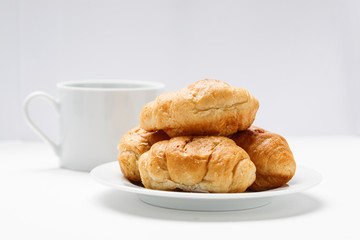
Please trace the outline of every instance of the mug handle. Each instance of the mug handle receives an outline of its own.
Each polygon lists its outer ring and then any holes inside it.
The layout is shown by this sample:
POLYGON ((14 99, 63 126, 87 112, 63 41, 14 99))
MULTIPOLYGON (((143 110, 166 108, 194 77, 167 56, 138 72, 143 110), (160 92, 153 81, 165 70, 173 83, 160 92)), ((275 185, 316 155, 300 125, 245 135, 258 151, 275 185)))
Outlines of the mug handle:
POLYGON ((47 136, 45 134, 32 120, 30 117, 28 107, 29 107, 29 103, 35 98, 40 98, 52 104, 58 115, 60 111, 60 106, 59 101, 55 99, 51 96, 46 93, 39 91, 36 92, 34 92, 27 96, 25 100, 24 99, 23 109, 26 121, 35 132, 46 142, 52 147, 54 151, 57 156, 60 156, 60 145, 57 144, 53 141, 47 136))

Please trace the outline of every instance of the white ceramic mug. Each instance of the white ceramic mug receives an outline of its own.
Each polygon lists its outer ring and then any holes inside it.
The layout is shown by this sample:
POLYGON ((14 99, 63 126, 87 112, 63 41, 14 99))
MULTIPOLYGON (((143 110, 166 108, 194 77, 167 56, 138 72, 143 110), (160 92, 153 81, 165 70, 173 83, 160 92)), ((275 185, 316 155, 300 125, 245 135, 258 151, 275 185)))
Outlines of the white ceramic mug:
POLYGON ((36 133, 46 142, 51 146, 60 160, 60 167, 74 170, 89 171, 96 166, 111 161, 116 161, 117 157, 117 147, 123 134, 135 126, 139 125, 139 117, 142 107, 148 102, 153 100, 163 91, 164 85, 159 83, 140 81, 112 80, 98 80, 94 81, 79 81, 63 82, 56 85, 59 91, 59 96, 58 100, 43 92, 35 92, 31 94, 25 99, 24 106, 24 111, 26 120, 36 133), (29 104, 33 98, 41 98, 51 103, 59 114, 59 143, 56 143, 47 136, 32 120, 29 115, 29 104))

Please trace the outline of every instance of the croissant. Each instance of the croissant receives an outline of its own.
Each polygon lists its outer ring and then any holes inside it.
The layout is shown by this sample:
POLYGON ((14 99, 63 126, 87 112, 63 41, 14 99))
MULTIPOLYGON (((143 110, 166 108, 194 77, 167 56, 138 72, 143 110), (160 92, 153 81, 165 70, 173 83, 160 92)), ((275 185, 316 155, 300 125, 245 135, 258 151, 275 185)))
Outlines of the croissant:
POLYGON ((137 127, 127 132, 121 139, 120 143, 118 147, 119 152, 118 157, 118 161, 122 172, 125 177, 131 180, 136 181, 141 181, 140 174, 138 168, 138 159, 144 152, 148 151, 153 144, 159 141, 169 139, 169 137, 162 131, 155 131, 153 132, 147 131, 139 127, 137 127))
POLYGON ((230 136, 236 143, 239 146, 245 150, 256 167, 256 179, 249 189, 253 191, 260 191, 267 190, 279 187, 285 184, 294 176, 296 168, 296 164, 288 144, 285 139, 281 136, 258 127, 252 126, 248 130, 242 131, 230 136))
POLYGON ((230 192, 237 193, 243 192, 254 182, 256 169, 254 164, 250 160, 248 154, 242 149, 236 145, 234 141, 226 137, 212 136, 200 137, 202 136, 181 136, 158 142, 153 145, 149 151, 141 155, 139 162, 139 169, 143 185, 147 188, 161 190, 171 190, 180 189, 184 191, 202 191, 218 193, 226 193, 230 192))
POLYGON ((140 120, 140 126, 148 131, 161 130, 165 131, 170 137, 189 135, 217 135, 226 136, 248 128, 254 120, 259 104, 258 100, 245 89, 231 86, 221 81, 217 80, 204 79, 196 82, 181 90, 174 92, 170 92, 160 95, 153 101, 145 105, 141 111, 140 120))

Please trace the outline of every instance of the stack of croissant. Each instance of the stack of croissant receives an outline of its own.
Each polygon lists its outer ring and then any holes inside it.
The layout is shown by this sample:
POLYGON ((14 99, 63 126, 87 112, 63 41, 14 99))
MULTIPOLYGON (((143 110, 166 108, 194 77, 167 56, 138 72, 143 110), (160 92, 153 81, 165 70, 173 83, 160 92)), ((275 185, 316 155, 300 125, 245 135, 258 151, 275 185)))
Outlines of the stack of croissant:
POLYGON ((181 90, 160 95, 156 99, 143 107, 140 117, 140 126, 129 131, 122 138, 118 148, 119 152, 118 159, 122 173, 130 180, 140 182, 147 188, 159 190, 180 190, 193 192, 230 193, 240 193, 247 190, 258 191, 273 189, 285 185, 295 174, 296 164, 291 151, 285 139, 281 136, 252 125, 259 107, 259 101, 245 89, 231 86, 219 80, 204 79, 196 82, 181 90))

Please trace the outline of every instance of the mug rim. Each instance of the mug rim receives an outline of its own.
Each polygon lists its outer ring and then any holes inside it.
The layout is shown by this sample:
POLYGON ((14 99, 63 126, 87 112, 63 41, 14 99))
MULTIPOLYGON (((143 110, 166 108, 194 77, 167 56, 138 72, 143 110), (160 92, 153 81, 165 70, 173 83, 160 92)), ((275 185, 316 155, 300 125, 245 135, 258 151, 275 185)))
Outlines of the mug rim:
POLYGON ((162 83, 150 81, 132 80, 128 80, 104 79, 99 79, 95 80, 74 80, 68 81, 58 82, 56 86, 60 89, 72 90, 85 91, 135 91, 154 90, 158 89, 165 88, 165 85, 162 83), (130 84, 139 85, 139 87, 121 88, 115 88, 95 87, 78 86, 74 86, 72 85, 79 84, 97 84, 95 83, 102 84, 130 84))

